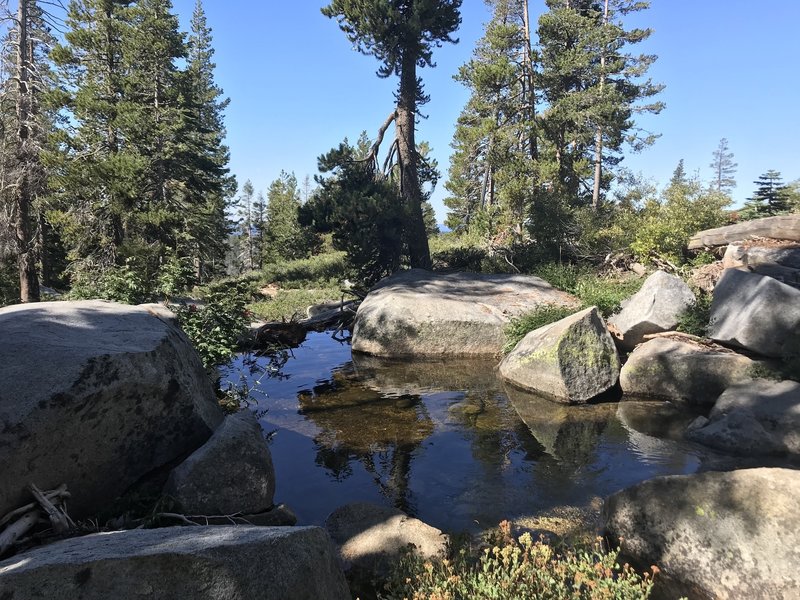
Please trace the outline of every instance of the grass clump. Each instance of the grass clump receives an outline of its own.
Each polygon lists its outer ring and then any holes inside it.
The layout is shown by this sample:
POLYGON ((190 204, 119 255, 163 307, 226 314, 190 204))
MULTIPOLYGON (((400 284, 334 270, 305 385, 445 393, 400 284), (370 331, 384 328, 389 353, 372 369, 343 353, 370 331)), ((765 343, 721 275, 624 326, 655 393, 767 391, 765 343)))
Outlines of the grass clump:
POLYGON ((535 275, 545 280, 556 288, 574 295, 580 300, 580 306, 568 307, 549 305, 540 306, 531 312, 512 320, 505 330, 506 343, 503 349, 504 354, 510 352, 523 337, 529 332, 562 319, 588 307, 596 306, 605 319, 619 310, 621 302, 637 292, 643 284, 643 278, 616 278, 599 275, 590 268, 571 264, 547 263, 535 270, 535 275))
POLYGON ((503 353, 509 353, 528 333, 546 325, 553 323, 574 314, 578 309, 574 308, 548 304, 540 307, 531 312, 514 319, 506 326, 505 331, 506 343, 503 348, 503 353))
POLYGON ((529 533, 525 533, 516 540, 510 539, 483 549, 475 557, 464 547, 449 559, 425 560, 412 553, 405 554, 396 566, 380 597, 384 600, 458 600, 477 599, 516 600, 522 598, 535 598, 539 600, 592 599, 637 600, 649 598, 652 590, 654 574, 659 570, 653 566, 652 572, 638 573, 627 564, 619 565, 619 550, 605 550, 599 538, 591 548, 558 550, 542 541, 533 541, 529 533))

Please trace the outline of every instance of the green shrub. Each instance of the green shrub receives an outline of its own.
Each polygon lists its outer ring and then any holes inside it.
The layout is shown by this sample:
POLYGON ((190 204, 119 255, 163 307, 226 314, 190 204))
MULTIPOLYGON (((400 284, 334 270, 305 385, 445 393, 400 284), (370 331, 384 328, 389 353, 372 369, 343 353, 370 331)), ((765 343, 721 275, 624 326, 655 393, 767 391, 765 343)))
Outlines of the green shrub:
POLYGON ((72 286, 68 296, 72 299, 102 299, 127 304, 140 304, 152 298, 153 289, 148 276, 135 258, 131 256, 124 264, 103 268, 85 263, 74 262, 71 268, 71 278, 72 286))
POLYGON ((701 337, 706 337, 710 319, 710 314, 712 298, 711 294, 695 288, 694 292, 696 297, 696 302, 692 305, 680 315, 678 320, 677 331, 701 337))
POLYGON ((258 278, 265 283, 278 283, 283 287, 298 288, 315 286, 339 285, 339 281, 347 275, 346 253, 338 251, 333 251, 328 253, 313 256, 309 258, 287 261, 279 261, 266 265, 258 278))
POLYGON ((201 308, 195 305, 173 307, 182 328, 189 338, 198 352, 206 369, 230 360, 242 335, 249 325, 251 319, 245 306, 250 298, 251 283, 245 280, 234 280, 214 284, 208 287, 203 295, 205 306, 201 308))
POLYGON ((653 577, 658 569, 640 575, 627 564, 619 565, 619 550, 604 550, 599 540, 592 548, 558 550, 540 541, 534 542, 526 532, 517 540, 511 540, 483 549, 476 558, 463 548, 450 559, 425 560, 412 553, 404 554, 394 569, 380 598, 387 600, 470 600, 475 599, 516 600, 524 598, 544 600, 587 599, 636 600, 649 598, 653 584, 653 577))
POLYGON ((619 310, 620 303, 634 294, 639 290, 644 282, 642 278, 635 277, 623 278, 598 275, 592 267, 569 264, 549 263, 536 268, 534 274, 540 277, 558 289, 573 294, 579 298, 583 306, 597 306, 603 316, 607 317, 619 310))

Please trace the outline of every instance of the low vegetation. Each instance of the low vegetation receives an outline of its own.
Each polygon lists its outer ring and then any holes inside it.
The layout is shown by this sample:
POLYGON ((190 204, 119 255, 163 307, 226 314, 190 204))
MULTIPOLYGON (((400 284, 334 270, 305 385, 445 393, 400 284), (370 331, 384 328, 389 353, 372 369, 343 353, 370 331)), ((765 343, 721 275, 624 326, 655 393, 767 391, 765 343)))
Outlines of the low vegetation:
POLYGON ((598 274, 592 267, 565 264, 549 263, 535 269, 534 274, 547 281, 556 288, 574 295, 581 301, 580 308, 569 308, 551 305, 544 306, 511 321, 505 330, 506 338, 504 352, 510 352, 523 337, 529 332, 564 318, 583 308, 596 306, 602 315, 607 318, 619 310, 621 302, 637 292, 645 280, 637 277, 604 276, 598 274))
POLYGON ((396 566, 380 598, 384 600, 464 600, 476 598, 489 598, 499 600, 516 600, 520 598, 535 598, 539 600, 592 599, 637 600, 648 598, 651 594, 656 567, 652 567, 652 572, 638 573, 627 564, 619 564, 619 550, 606 550, 599 538, 592 548, 558 549, 542 541, 534 541, 528 532, 516 539, 509 537, 510 525, 504 521, 500 530, 506 534, 488 546, 474 550, 463 547, 451 553, 448 559, 426 560, 412 553, 405 554, 396 566))

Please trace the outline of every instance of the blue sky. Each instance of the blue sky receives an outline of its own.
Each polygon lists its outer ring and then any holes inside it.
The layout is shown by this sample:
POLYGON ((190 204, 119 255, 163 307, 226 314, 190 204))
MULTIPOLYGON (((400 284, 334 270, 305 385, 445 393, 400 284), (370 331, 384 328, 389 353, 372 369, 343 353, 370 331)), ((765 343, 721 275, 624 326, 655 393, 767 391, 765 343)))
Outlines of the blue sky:
MULTIPOLYGON (((739 204, 752 193, 754 180, 769 168, 781 171, 786 182, 800 178, 800 34, 800 2, 793 0, 653 0, 650 9, 636 15, 630 25, 653 27, 655 34, 638 49, 660 56, 650 72, 653 79, 668 86, 660 97, 668 106, 660 115, 641 118, 642 127, 663 134, 654 146, 637 155, 629 155, 623 164, 661 184, 668 180, 679 159, 684 158, 687 171, 709 180, 711 156, 721 137, 726 137, 738 163, 734 199, 739 204)), ((377 79, 375 59, 355 53, 336 23, 322 16, 319 9, 328 2, 313 0, 277 1, 205 0, 205 9, 214 34, 218 81, 231 101, 226 120, 232 159, 231 166, 241 185, 248 178, 261 191, 283 170, 292 171, 301 179, 316 172, 316 158, 348 136, 353 141, 364 128, 372 136, 391 110, 396 81, 377 79)), ((463 0, 460 44, 442 47, 433 54, 438 67, 420 72, 432 101, 422 109, 430 117, 419 124, 418 139, 429 141, 445 177, 455 122, 469 94, 451 76, 468 60, 490 14, 481 0, 463 0)), ((174 0, 186 28, 195 0, 174 0)), ((444 219, 442 180, 432 200, 440 222, 444 219)), ((533 19, 544 10, 544 0, 529 1, 533 19)))

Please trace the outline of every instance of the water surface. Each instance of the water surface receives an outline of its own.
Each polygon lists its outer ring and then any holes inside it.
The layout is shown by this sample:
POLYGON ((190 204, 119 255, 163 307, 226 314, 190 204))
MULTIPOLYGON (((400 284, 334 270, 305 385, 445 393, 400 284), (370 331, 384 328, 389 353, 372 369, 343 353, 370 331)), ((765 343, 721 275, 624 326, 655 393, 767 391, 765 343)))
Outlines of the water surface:
POLYGON ((456 360, 389 362, 351 353, 349 345, 323 333, 312 333, 282 366, 266 358, 240 357, 226 373, 226 380, 247 382, 256 400, 251 407, 259 415, 264 431, 274 432, 270 445, 277 476, 276 501, 286 503, 297 513, 300 524, 321 524, 332 510, 351 501, 368 501, 400 508, 436 527, 450 531, 476 531, 494 526, 503 519, 526 520, 566 506, 597 510, 601 499, 620 489, 658 475, 692 473, 720 458, 682 439, 682 431, 695 416, 664 402, 625 401, 578 407, 563 406, 504 385, 496 376, 494 362, 456 360))

